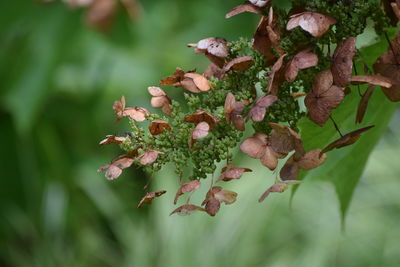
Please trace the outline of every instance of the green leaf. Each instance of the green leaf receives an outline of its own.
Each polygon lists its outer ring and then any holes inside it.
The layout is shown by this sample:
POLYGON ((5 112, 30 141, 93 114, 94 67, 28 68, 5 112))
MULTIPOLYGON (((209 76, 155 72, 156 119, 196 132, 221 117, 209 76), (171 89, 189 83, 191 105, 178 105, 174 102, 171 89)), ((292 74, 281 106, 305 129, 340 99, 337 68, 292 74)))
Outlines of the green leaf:
MULTIPOLYGON (((356 86, 352 86, 352 92, 346 96, 344 101, 337 109, 333 111, 332 116, 338 125, 343 135, 344 134, 363 127, 371 125, 375 125, 375 127, 363 134, 359 140, 353 145, 332 151, 327 153, 328 158, 324 164, 317 168, 311 171, 303 173, 303 178, 312 179, 318 179, 328 181, 334 185, 340 204, 340 209, 343 222, 350 204, 354 190, 363 173, 366 164, 370 154, 384 132, 395 110, 397 105, 388 100, 378 87, 369 101, 367 112, 362 124, 356 125, 355 119, 358 103, 360 99, 356 86)), ((331 142, 340 137, 334 128, 333 123, 328 121, 322 128, 312 122, 307 118, 303 118, 299 125, 300 130, 306 151, 317 148, 322 148, 331 142)), ((377 57, 387 49, 386 41, 382 40, 376 44, 362 50, 360 54, 370 67, 377 57)), ((362 65, 358 65, 356 70, 362 70, 362 65)), ((365 91, 366 86, 361 86, 361 92, 365 91)))

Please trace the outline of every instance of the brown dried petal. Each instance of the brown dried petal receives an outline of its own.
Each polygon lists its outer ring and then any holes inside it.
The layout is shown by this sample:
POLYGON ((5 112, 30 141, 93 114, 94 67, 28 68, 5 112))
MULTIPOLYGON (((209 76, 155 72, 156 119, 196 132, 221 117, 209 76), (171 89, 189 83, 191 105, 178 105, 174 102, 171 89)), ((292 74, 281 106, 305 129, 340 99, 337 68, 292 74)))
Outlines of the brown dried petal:
POLYGON ((267 5, 271 0, 249 0, 249 2, 256 6, 261 7, 263 7, 267 5))
POLYGON ((215 193, 214 194, 214 198, 218 200, 221 204, 222 202, 225 203, 227 205, 232 204, 236 201, 237 195, 237 193, 229 190, 222 190, 215 193))
POLYGON ((189 115, 185 118, 185 122, 188 122, 197 124, 201 122, 207 122, 210 127, 210 129, 213 129, 219 121, 219 120, 212 115, 202 110, 198 110, 197 112, 190 115, 189 115))
POLYGON ((177 192, 174 200, 174 204, 176 204, 179 197, 184 194, 190 192, 191 192, 198 189, 201 185, 200 181, 196 180, 193 180, 181 185, 177 192))
POLYGON ((225 18, 230 18, 234 16, 242 13, 247 12, 258 14, 262 14, 262 9, 250 3, 245 3, 235 7, 225 15, 225 18))
POLYGON ((250 56, 242 56, 244 57, 239 57, 232 60, 227 63, 224 68, 224 71, 227 72, 231 70, 240 71, 245 70, 249 68, 253 65, 253 58, 250 56))
POLYGON ((186 79, 191 79, 199 91, 203 92, 211 89, 211 87, 208 80, 203 75, 194 73, 186 73, 184 76, 186 81, 186 79))
POLYGON ((259 133, 255 133, 253 136, 244 140, 240 147, 241 151, 246 154, 253 158, 260 158, 264 156, 267 145, 267 141, 268 137, 266 135, 259 133))
POLYGON ((287 30, 291 30, 299 26, 304 30, 308 32, 315 37, 321 37, 324 33, 328 31, 330 26, 336 23, 335 19, 329 16, 314 12, 305 12, 291 16, 286 28, 287 30))
POLYGON ((118 144, 119 144, 125 141, 126 139, 126 137, 119 137, 112 135, 107 135, 106 138, 101 141, 100 141, 99 145, 105 145, 113 143, 118 144))
POLYGON ((205 71, 204 70, 204 75, 207 79, 211 79, 213 77, 221 80, 225 73, 225 71, 217 65, 213 63, 210 63, 207 67, 205 71))
POLYGON ((294 56, 289 62, 287 65, 285 73, 285 77, 287 81, 292 82, 296 79, 299 70, 309 68, 318 65, 318 56, 310 51, 312 50, 311 49, 307 49, 302 51, 301 51, 294 56))
POLYGON ((306 170, 310 170, 315 168, 323 164, 327 157, 325 153, 321 153, 321 149, 316 149, 308 152, 302 157, 297 161, 299 168, 306 170))
POLYGON ((368 126, 351 132, 334 141, 327 146, 320 152, 320 156, 324 153, 328 152, 336 148, 339 148, 347 146, 352 144, 356 142, 361 136, 361 134, 374 127, 375 126, 368 126))
POLYGON ((240 179, 242 176, 244 172, 252 172, 252 170, 248 168, 245 168, 237 167, 231 164, 228 164, 228 166, 224 167, 220 176, 217 181, 221 181, 219 180, 225 181, 229 181, 233 179, 240 179))
POLYGON ((282 157, 277 153, 269 146, 268 145, 265 149, 265 153, 264 154, 261 158, 260 160, 263 165, 267 167, 271 170, 275 170, 278 164, 278 158, 282 157))
POLYGON ((287 187, 287 183, 286 185, 284 182, 280 182, 273 185, 264 192, 260 197, 258 201, 261 203, 261 202, 265 200, 266 196, 267 198, 269 194, 273 192, 277 192, 281 193, 285 191, 287 187))
POLYGON ((228 51, 227 42, 224 38, 214 37, 210 37, 212 38, 208 38, 200 40, 197 44, 197 49, 199 49, 198 52, 203 52, 207 51, 210 54, 217 57, 224 58, 228 56, 228 51))
POLYGON ((305 104, 308 110, 308 114, 310 119, 317 124, 321 126, 328 120, 331 113, 331 110, 335 108, 340 104, 344 97, 344 93, 342 89, 336 86, 332 85, 333 78, 330 70, 326 70, 319 73, 316 77, 314 81, 312 91, 308 93, 305 99, 305 104))
POLYGON ((283 180, 296 180, 298 177, 299 167, 297 163, 294 159, 294 155, 292 155, 286 162, 285 164, 280 171, 280 178, 283 180))
POLYGON ((360 100, 357 111, 356 118, 356 123, 361 123, 365 114, 368 104, 370 98, 376 86, 370 85, 365 92, 360 100))
POLYGON ((183 80, 185 72, 181 69, 180 68, 176 68, 176 70, 174 74, 165 78, 160 80, 160 85, 162 86, 173 85, 183 80))
POLYGON ((162 152, 154 150, 148 150, 142 155, 141 156, 140 163, 143 165, 147 165, 152 163, 156 161, 159 154, 164 154, 164 152, 162 152))
POLYGON ((153 96, 157 97, 161 96, 165 96, 167 95, 160 87, 150 86, 152 87, 148 87, 148 92, 153 96))
POLYGON ((208 135, 210 128, 210 126, 205 122, 202 122, 198 123, 192 133, 192 139, 198 139, 206 137, 208 135))
POLYGON ((274 123, 269 123, 272 129, 270 140, 270 144, 274 151, 282 154, 286 154, 294 150, 303 155, 302 141, 298 133, 293 130, 288 126, 284 126, 274 123))
POLYGON ((133 108, 125 108, 125 110, 123 112, 123 116, 128 117, 136 121, 141 122, 145 120, 146 120, 146 115, 151 113, 146 109, 141 107, 137 107, 133 108))
POLYGON ((96 0, 92 1, 87 11, 85 21, 89 26, 101 31, 108 31, 110 28, 115 14, 117 10, 117 2, 108 0, 96 0))
POLYGON ((157 135, 160 134, 166 130, 171 130, 172 128, 168 123, 167 121, 161 120, 153 120, 149 126, 150 133, 153 135, 157 135))
POLYGON ((121 101, 115 101, 113 105, 113 109, 115 113, 117 116, 117 121, 119 121, 123 116, 123 112, 125 108, 125 98, 123 95, 121 98, 121 101))
POLYGON ((275 56, 272 52, 272 43, 270 39, 270 35, 267 29, 268 23, 269 23, 268 19, 269 18, 265 16, 261 18, 256 31, 253 37, 253 46, 252 44, 253 49, 259 52, 265 56, 266 58, 266 62, 269 63, 273 61, 276 57, 275 56))
POLYGON ((273 95, 277 95, 279 86, 284 80, 284 68, 282 68, 283 64, 283 60, 286 55, 287 54, 282 54, 274 64, 272 67, 269 77, 270 78, 268 88, 268 92, 273 95))
POLYGON ((100 172, 107 170, 106 174, 105 175, 108 180, 112 180, 118 178, 121 174, 123 169, 130 167, 133 163, 134 161, 133 156, 134 156, 136 152, 132 152, 132 155, 130 154, 123 155, 116 160, 114 161, 110 164, 105 165, 99 168, 97 171, 100 172))
POLYGON ((380 74, 391 79, 394 84, 392 87, 388 88, 382 87, 382 90, 386 96, 390 101, 396 102, 400 101, 400 64, 397 63, 392 51, 390 49, 385 53, 379 57, 375 64, 373 65, 375 72, 380 74))
POLYGON ((190 204, 186 204, 184 205, 179 207, 170 213, 170 215, 177 214, 181 216, 184 216, 189 215, 197 211, 203 211, 204 213, 205 209, 204 208, 194 205, 190 204))
POLYGON ((350 83, 352 71, 353 63, 353 58, 356 52, 356 37, 350 37, 339 44, 336 48, 333 57, 333 62, 331 68, 334 84, 340 87, 346 87, 350 83))
POLYGON ((382 76, 378 74, 379 75, 366 75, 352 76, 351 79, 352 84, 357 84, 368 83, 372 85, 379 86, 387 88, 389 88, 393 85, 391 80, 389 78, 382 76))
POLYGON ((138 205, 137 208, 139 208, 146 204, 151 204, 154 198, 159 197, 167 192, 168 191, 163 190, 159 190, 161 191, 150 192, 145 195, 141 200, 138 205))
POLYGON ((266 112, 266 108, 270 107, 274 102, 278 100, 277 96, 265 94, 259 98, 249 112, 247 118, 252 120, 256 122, 259 122, 263 120, 265 116, 266 112))

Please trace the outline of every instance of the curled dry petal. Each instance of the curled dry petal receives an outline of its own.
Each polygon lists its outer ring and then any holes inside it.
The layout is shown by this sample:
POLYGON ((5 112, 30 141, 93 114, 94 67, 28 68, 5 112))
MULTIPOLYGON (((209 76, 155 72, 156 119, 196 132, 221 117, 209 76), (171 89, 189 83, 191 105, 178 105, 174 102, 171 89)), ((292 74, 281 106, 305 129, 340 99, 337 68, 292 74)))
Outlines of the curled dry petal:
POLYGON ((146 115, 150 114, 150 113, 147 109, 140 107, 135 107, 133 108, 125 108, 125 110, 123 112, 123 116, 125 117, 129 117, 134 120, 140 122, 146 120, 146 115))
POLYGON ((161 88, 157 87, 148 87, 148 90, 149 92, 152 96, 151 102, 151 106, 155 108, 162 108, 163 112, 168 115, 172 114, 171 113, 170 103, 171 104, 172 103, 170 98, 167 95, 161 88))
POLYGON ((196 53, 205 53, 208 58, 215 64, 222 68, 225 62, 224 58, 225 59, 228 55, 228 51, 227 42, 224 38, 214 37, 210 37, 212 38, 208 38, 201 40, 196 44, 188 44, 188 47, 197 47, 195 50, 196 53))
POLYGON ((96 0, 91 2, 91 3, 86 14, 86 18, 85 19, 87 24, 91 27, 96 29, 100 31, 108 31, 110 28, 114 17, 117 10, 117 1, 103 0, 96 0))
POLYGON ((220 68, 220 67, 213 63, 210 63, 207 67, 205 71, 204 70, 204 75, 207 79, 211 79, 213 77, 221 80, 225 73, 224 69, 220 68))
POLYGON ((113 109, 114 111, 117 116, 117 121, 121 120, 121 119, 123 116, 123 112, 125 108, 125 98, 126 97, 122 96, 120 101, 116 100, 113 105, 113 109))
POLYGON ((154 198, 159 197, 167 192, 168 191, 163 190, 159 190, 161 191, 150 192, 145 195, 141 200, 138 205, 137 208, 139 208, 146 204, 151 204, 154 198))
POLYGON ((184 216, 189 215, 197 211, 203 211, 204 213, 205 209, 204 208, 194 205, 190 204, 186 204, 184 205, 179 207, 170 213, 170 215, 177 214, 181 216, 184 216))
POLYGON ((331 113, 331 110, 335 108, 340 104, 344 97, 344 93, 342 88, 333 85, 333 79, 332 74, 330 70, 326 70, 319 73, 315 78, 311 92, 309 92, 305 98, 305 104, 308 110, 308 114, 310 119, 317 124, 321 126, 328 120, 331 113))
POLYGON ((270 107, 272 104, 278 100, 277 96, 265 94, 259 98, 249 112, 247 118, 252 120, 256 122, 259 122, 263 120, 265 116, 266 112, 266 108, 270 107))
POLYGON ((202 110, 198 110, 197 112, 190 115, 189 115, 185 118, 185 122, 188 122, 197 124, 201 122, 207 122, 207 123, 210 127, 210 129, 213 129, 219 121, 217 118, 210 114, 202 110))
POLYGON ((222 189, 222 187, 218 186, 213 186, 207 193, 205 200, 203 201, 202 205, 205 205, 205 209, 208 214, 214 217, 219 210, 220 208, 220 205, 222 202, 228 205, 233 203, 236 201, 237 193, 236 193, 232 191, 222 189))
POLYGON ((260 202, 264 201, 266 197, 268 197, 270 193, 272 193, 276 192, 281 193, 285 191, 288 187, 289 185, 298 184, 299 184, 303 181, 292 180, 289 180, 285 181, 279 182, 273 185, 269 188, 268 187, 267 191, 262 194, 258 201, 260 202))
POLYGON ((217 181, 223 180, 221 181, 229 181, 233 179, 240 179, 242 176, 244 172, 252 172, 252 170, 248 168, 245 168, 237 167, 231 164, 227 164, 229 165, 223 168, 220 176, 217 181))
POLYGON ((291 156, 286 162, 280 171, 280 178, 285 181, 288 180, 296 180, 298 177, 299 167, 293 156, 291 156))
POLYGON ((253 136, 244 140, 240 147, 241 151, 249 156, 253 158, 257 158, 258 159, 264 156, 266 147, 267 147, 268 141, 268 136, 265 135, 260 133, 255 133, 253 136))
POLYGON ((211 89, 209 82, 206 77, 200 74, 194 73, 187 73, 184 75, 184 79, 179 84, 187 90, 193 93, 198 93, 207 91, 211 89))
POLYGON ((374 127, 375 126, 368 126, 351 132, 334 141, 327 146, 320 152, 320 156, 324 153, 328 152, 334 149, 344 147, 355 143, 361 136, 361 134, 365 132, 374 127))
POLYGON ((335 19, 329 16, 320 13, 312 12, 304 12, 291 16, 291 17, 286 27, 287 30, 291 30, 299 26, 304 30, 308 32, 315 37, 319 37, 328 31, 330 26, 336 23, 335 19))
POLYGON ((365 114, 368 104, 370 98, 376 86, 370 85, 365 92, 360 100, 357 111, 356 118, 356 123, 361 123, 365 114))
POLYGON ((184 71, 180 68, 176 68, 176 70, 174 74, 165 78, 160 80, 160 85, 162 86, 173 85, 182 81, 184 78, 185 71, 184 71))
POLYGON ((356 37, 350 37, 339 44, 336 48, 333 57, 333 62, 331 68, 332 73, 333 77, 333 84, 342 87, 346 87, 350 83, 351 79, 353 63, 353 58, 356 52, 356 37))
POLYGON ((256 6, 260 7, 264 7, 272 0, 249 0, 249 2, 256 6))
POLYGON ((239 57, 232 60, 227 63, 224 68, 224 71, 227 72, 231 70, 240 71, 245 70, 249 68, 253 65, 253 58, 250 56, 242 56, 244 57, 239 57))
POLYGON ((112 180, 118 178, 121 174, 123 169, 130 167, 133 163, 134 159, 137 155, 137 151, 133 151, 129 153, 121 156, 117 159, 111 163, 103 166, 96 171, 101 172, 107 170, 105 176, 108 180, 112 180))
POLYGON ((276 152, 269 146, 268 145, 265 149, 265 153, 264 154, 260 159, 261 163, 265 166, 271 170, 275 170, 278 164, 278 159, 283 157, 285 156, 276 152))
POLYGON ((100 141, 99 145, 105 145, 113 143, 118 144, 119 144, 125 141, 126 139, 126 137, 119 137, 112 135, 107 135, 106 138, 101 141, 100 141))
POLYGON ((352 76, 351 79, 352 84, 360 84, 367 83, 372 85, 379 86, 387 88, 389 88, 393 85, 391 79, 388 78, 380 75, 379 74, 377 75, 366 75, 352 76))
POLYGON ((147 165, 152 163, 156 161, 159 154, 164 154, 164 152, 162 152, 154 150, 149 150, 144 153, 144 154, 140 156, 140 163, 143 165, 147 165))
POLYGON ((198 189, 201 185, 200 181, 196 180, 193 180, 181 185, 177 192, 174 200, 174 204, 176 204, 178 200, 178 198, 182 195, 186 193, 191 192, 198 189))
POLYGON ((287 126, 280 125, 275 123, 269 123, 269 124, 273 130, 272 130, 270 138, 270 142, 271 146, 276 153, 286 154, 294 150, 300 155, 304 155, 304 150, 302 146, 302 140, 298 133, 294 131, 294 130, 287 126))
POLYGON ((199 123, 198 123, 193 131, 191 136, 194 140, 203 138, 207 136, 209 132, 210 128, 209 124, 206 122, 201 122, 199 123))
POLYGON ((327 157, 325 153, 321 153, 321 149, 316 149, 308 152, 304 154, 304 156, 300 158, 297 162, 299 168, 306 170, 310 170, 315 168, 323 164, 327 157))
POLYGON ((228 123, 232 123, 235 127, 236 129, 240 131, 244 131, 245 127, 245 122, 242 116, 242 113, 244 109, 244 103, 242 102, 238 102, 236 101, 234 96, 232 93, 228 93, 226 99, 225 98, 224 111, 224 116, 228 123))
POLYGON ((149 126, 150 133, 153 135, 157 135, 163 133, 165 129, 166 130, 171 130, 172 128, 168 123, 167 121, 161 120, 153 120, 149 126))
POLYGON ((234 16, 242 13, 247 12, 258 14, 262 14, 262 9, 250 3, 247 2, 235 7, 225 15, 225 18, 230 18, 234 16))
POLYGON ((288 63, 285 72, 285 77, 287 81, 292 82, 295 80, 298 74, 299 70, 309 68, 318 65, 318 56, 312 52, 311 53, 311 49, 307 49, 302 51, 301 51, 294 56, 288 63))
POLYGON ((273 95, 277 95, 278 93, 278 88, 280 84, 284 81, 284 75, 283 60, 286 55, 287 54, 282 54, 278 59, 273 65, 269 74, 269 79, 268 92, 273 95))

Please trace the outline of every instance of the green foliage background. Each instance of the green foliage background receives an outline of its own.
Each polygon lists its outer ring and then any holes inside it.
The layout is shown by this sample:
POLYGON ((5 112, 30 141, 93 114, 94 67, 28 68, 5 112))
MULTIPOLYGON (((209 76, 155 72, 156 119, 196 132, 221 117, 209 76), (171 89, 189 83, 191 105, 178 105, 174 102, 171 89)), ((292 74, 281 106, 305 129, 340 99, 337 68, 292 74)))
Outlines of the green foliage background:
MULTIPOLYGON (((208 62, 202 55, 195 55, 184 44, 212 36, 222 36, 231 41, 242 36, 250 38, 257 24, 257 17, 247 13, 225 21, 224 14, 238 2, 206 0, 202 1, 166 0, 142 1, 143 13, 139 21, 132 24, 125 15, 118 16, 114 29, 108 36, 90 30, 82 24, 83 10, 70 10, 60 3, 40 5, 28 0, 0 1, 0 143, 1 176, 0 181, 0 266, 260 266, 397 266, 400 261, 400 194, 398 152, 400 148, 400 114, 396 112, 388 128, 384 127, 396 107, 384 100, 380 91, 374 93, 374 101, 367 113, 367 121, 381 125, 376 134, 365 135, 356 146, 329 153, 327 164, 313 172, 299 188, 289 208, 290 193, 272 195, 262 204, 257 204, 257 198, 274 180, 274 175, 260 165, 258 161, 239 155, 235 162, 255 171, 226 186, 240 194, 234 206, 224 207, 215 219, 200 213, 187 217, 167 216, 173 208, 172 201, 178 183, 172 169, 164 168, 155 179, 152 188, 168 190, 168 194, 155 201, 152 206, 137 210, 136 205, 142 196, 142 188, 147 182, 146 173, 130 168, 116 181, 107 181, 96 169, 120 153, 117 147, 98 147, 97 143, 106 134, 123 134, 128 127, 127 120, 115 125, 111 105, 124 94, 129 105, 150 108, 146 86, 156 85, 160 78, 170 74, 177 67, 202 70, 208 62), (341 232, 341 218, 333 185, 320 180, 331 181, 352 192, 361 172, 368 151, 373 149, 381 131, 384 135, 371 154, 348 209, 344 199, 352 197, 346 192, 342 198, 342 211, 347 210, 345 231, 341 232)), ((376 57, 388 46, 367 32, 361 39, 362 44, 377 43, 365 53, 376 57)), ((349 114, 336 114, 346 131, 353 129, 354 111, 349 114)), ((319 130, 311 127, 307 133, 316 138, 308 147, 319 146, 318 142, 331 139, 332 135, 320 136, 319 130)), ((181 89, 167 91, 173 99, 182 98, 181 89)), ((192 199, 197 203, 206 190, 205 185, 192 199)))

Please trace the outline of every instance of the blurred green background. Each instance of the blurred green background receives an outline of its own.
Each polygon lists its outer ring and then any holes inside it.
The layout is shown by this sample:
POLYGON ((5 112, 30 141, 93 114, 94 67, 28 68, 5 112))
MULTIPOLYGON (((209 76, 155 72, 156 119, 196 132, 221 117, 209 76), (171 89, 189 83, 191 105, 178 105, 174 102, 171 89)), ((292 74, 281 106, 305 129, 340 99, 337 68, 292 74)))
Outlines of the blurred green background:
MULTIPOLYGON (((226 186, 240 194, 234 206, 223 207, 215 218, 200 213, 185 217, 167 215, 173 208, 172 201, 178 182, 171 168, 164 168, 154 180, 152 190, 166 189, 170 192, 154 202, 152 206, 136 209, 148 177, 141 170, 127 169, 116 181, 108 181, 95 170, 121 153, 116 146, 98 147, 98 142, 107 134, 122 134, 129 128, 126 119, 117 125, 111 108, 113 102, 124 94, 130 106, 143 106, 150 109, 147 86, 157 85, 159 79, 172 73, 175 67, 203 70, 207 63, 205 57, 194 53, 184 45, 211 36, 222 36, 231 41, 242 36, 250 38, 257 24, 257 17, 246 13, 226 21, 224 14, 238 2, 207 0, 200 1, 168 0, 142 1, 141 17, 133 24, 121 9, 110 33, 106 35, 90 29, 83 24, 84 9, 72 10, 60 2, 45 5, 26 0, 0 1, 0 138, 1 142, 0 219, 0 266, 259 266, 400 266, 400 193, 398 154, 400 147, 400 112, 396 113, 384 136, 372 154, 363 177, 357 188, 346 219, 346 228, 342 232, 338 203, 332 186, 325 182, 306 179, 289 207, 290 192, 272 195, 260 205, 256 199, 274 180, 274 176, 254 160, 239 156, 235 163, 251 168, 255 171, 226 186)), ((170 90, 167 94, 176 99, 182 97, 181 90, 170 90)), ((206 191, 205 186, 192 200, 197 204, 206 191)))

